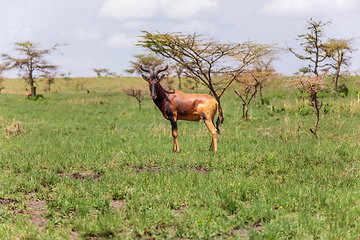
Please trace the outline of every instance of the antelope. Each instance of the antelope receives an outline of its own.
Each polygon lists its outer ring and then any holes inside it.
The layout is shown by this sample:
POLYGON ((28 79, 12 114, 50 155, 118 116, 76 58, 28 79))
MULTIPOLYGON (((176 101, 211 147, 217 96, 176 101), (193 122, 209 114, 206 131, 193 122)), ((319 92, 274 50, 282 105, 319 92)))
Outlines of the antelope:
POLYGON ((26 97, 27 97, 31 96, 31 92, 27 92, 25 93, 26 97))
POLYGON ((161 86, 160 81, 164 78, 165 74, 159 76, 160 73, 166 71, 168 67, 167 64, 165 68, 154 71, 144 68, 140 65, 140 70, 149 74, 149 76, 142 75, 143 79, 149 83, 150 97, 161 112, 164 118, 171 121, 173 141, 173 152, 179 152, 180 150, 178 142, 178 136, 177 121, 180 120, 195 121, 199 122, 201 119, 205 123, 212 135, 212 141, 209 151, 218 151, 217 140, 217 134, 219 131, 218 127, 220 122, 219 118, 219 109, 218 102, 210 96, 205 94, 187 94, 177 90, 166 90, 161 86), (217 122, 215 126, 213 121, 216 113, 218 114, 217 122))

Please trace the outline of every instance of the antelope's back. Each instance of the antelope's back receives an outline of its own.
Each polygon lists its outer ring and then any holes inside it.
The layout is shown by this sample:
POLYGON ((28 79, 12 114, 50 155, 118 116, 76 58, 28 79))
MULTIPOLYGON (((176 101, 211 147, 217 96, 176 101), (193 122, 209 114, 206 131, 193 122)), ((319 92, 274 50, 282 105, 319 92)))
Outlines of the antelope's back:
POLYGON ((175 90, 174 93, 169 96, 169 99, 172 105, 176 109, 173 109, 177 111, 178 119, 182 120, 197 121, 201 120, 203 117, 203 113, 208 111, 208 109, 217 109, 217 101, 209 95, 203 94, 190 94, 184 93, 180 91, 175 90))

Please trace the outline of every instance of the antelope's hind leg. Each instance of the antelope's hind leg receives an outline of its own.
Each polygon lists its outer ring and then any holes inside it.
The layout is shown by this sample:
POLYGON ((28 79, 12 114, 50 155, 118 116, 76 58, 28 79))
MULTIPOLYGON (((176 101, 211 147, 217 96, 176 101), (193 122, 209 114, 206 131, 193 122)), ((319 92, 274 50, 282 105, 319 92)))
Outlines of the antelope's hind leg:
POLYGON ((202 119, 211 133, 212 135, 212 142, 209 150, 216 151, 217 151, 217 135, 218 131, 214 124, 213 120, 217 111, 218 111, 218 103, 214 99, 211 101, 207 102, 206 106, 203 108, 202 115, 201 114, 202 119))
POLYGON ((210 119, 203 115, 203 120, 206 125, 211 133, 212 135, 212 142, 209 150, 212 151, 217 151, 217 130, 211 118, 210 119))
POLYGON ((173 141, 173 151, 175 152, 179 152, 180 150, 178 142, 178 137, 177 122, 175 122, 176 127, 172 129, 173 141))

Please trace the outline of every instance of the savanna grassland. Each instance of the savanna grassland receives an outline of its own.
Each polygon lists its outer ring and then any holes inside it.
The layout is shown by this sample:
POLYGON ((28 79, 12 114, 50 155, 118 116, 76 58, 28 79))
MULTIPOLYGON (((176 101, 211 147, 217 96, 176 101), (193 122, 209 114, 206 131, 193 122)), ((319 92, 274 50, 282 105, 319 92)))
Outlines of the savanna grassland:
POLYGON ((241 102, 231 89, 222 98, 225 120, 219 138, 219 152, 208 152, 212 137, 204 123, 179 121, 179 135, 180 153, 172 153, 171 125, 154 106, 147 93, 140 112, 137 101, 121 91, 121 87, 145 85, 144 80, 135 78, 104 78, 59 80, 52 89, 59 93, 44 93, 43 98, 36 100, 25 100, 23 80, 5 80, 5 88, 0 96, 0 160, 0 239, 119 239, 128 238, 157 239, 210 239, 358 239, 360 235, 360 141, 360 103, 358 94, 360 78, 353 77, 345 82, 349 89, 348 96, 325 93, 320 95, 323 102, 317 140, 308 129, 314 126, 316 118, 312 108, 304 104, 299 91, 288 91, 281 79, 264 88, 265 105, 251 102, 248 121, 243 121, 241 102), (85 89, 91 89, 91 94, 85 94, 85 89))

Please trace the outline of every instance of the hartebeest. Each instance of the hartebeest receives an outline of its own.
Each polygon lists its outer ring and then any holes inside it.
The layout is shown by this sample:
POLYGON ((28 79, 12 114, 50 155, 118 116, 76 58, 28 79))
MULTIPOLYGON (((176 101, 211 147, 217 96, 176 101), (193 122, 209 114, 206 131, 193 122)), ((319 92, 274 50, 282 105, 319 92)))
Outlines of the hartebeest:
POLYGON ((168 67, 154 71, 145 69, 141 65, 139 69, 151 75, 149 76, 141 75, 149 84, 151 98, 162 113, 164 117, 170 121, 172 126, 173 146, 173 152, 179 152, 180 150, 178 140, 177 120, 198 121, 203 120, 210 131, 212 135, 212 142, 209 150, 217 151, 217 140, 218 126, 220 122, 219 117, 218 102, 210 96, 205 94, 187 94, 177 90, 166 90, 160 85, 160 81, 164 78, 165 74, 159 77, 159 73, 166 71, 168 67), (217 112, 218 117, 215 128, 213 120, 217 112))

